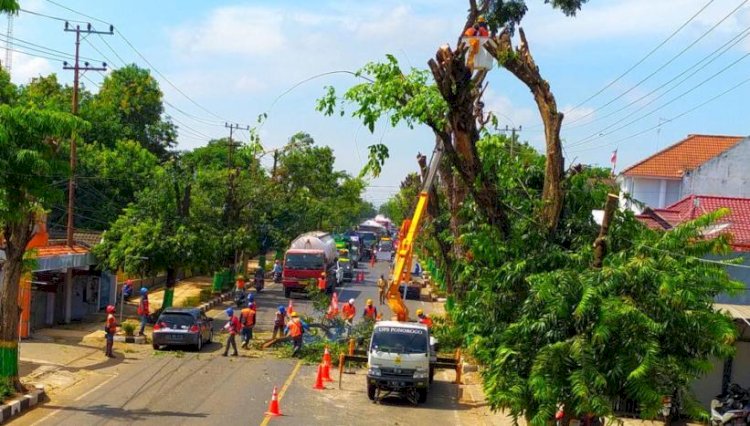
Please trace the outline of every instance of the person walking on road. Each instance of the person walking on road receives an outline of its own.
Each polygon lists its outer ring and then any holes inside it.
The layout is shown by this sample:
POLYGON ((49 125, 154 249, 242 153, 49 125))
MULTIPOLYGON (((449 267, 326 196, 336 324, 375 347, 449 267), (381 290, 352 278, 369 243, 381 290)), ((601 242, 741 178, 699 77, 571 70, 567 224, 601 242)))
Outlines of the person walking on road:
POLYGON ((112 305, 108 305, 106 309, 107 316, 105 324, 105 335, 106 339, 105 356, 110 358, 114 358, 113 350, 114 336, 116 332, 117 326, 117 321, 114 314, 115 312, 115 307, 112 305))
POLYGON ((148 289, 144 287, 140 288, 141 299, 137 309, 137 313, 140 318, 140 327, 139 336, 144 336, 144 331, 150 314, 148 296, 148 289))
POLYGON ((377 309, 373 306, 373 302, 372 299, 367 299, 365 309, 364 307, 363 314, 363 318, 367 321, 376 321, 378 313, 377 314, 377 309))
POLYGON ((277 336, 282 337, 284 336, 284 332, 286 325, 286 310, 283 305, 279 305, 278 309, 275 315, 274 326, 272 335, 272 339, 275 339, 277 336))
POLYGON ((293 345, 293 349, 292 356, 295 357, 297 356, 302 348, 303 344, 303 335, 306 330, 308 330, 308 325, 301 320, 296 312, 291 313, 291 319, 287 325, 285 330, 285 334, 291 338, 293 345))
POLYGON ((384 277, 384 275, 381 275, 377 282, 377 284, 379 295, 379 301, 380 305, 383 305, 386 301, 386 281, 384 277))
POLYGON ((240 322, 238 318, 234 316, 234 310, 231 308, 227 308, 225 312, 228 318, 228 321, 224 327, 224 328, 229 334, 226 344, 225 350, 223 356, 228 356, 230 345, 232 346, 234 352, 232 356, 238 356, 238 352, 236 342, 236 335, 239 331, 241 327, 240 322))
POLYGON ((255 303, 251 301, 246 308, 242 309, 240 316, 239 322, 241 323, 242 328, 241 332, 242 336, 242 342, 241 347, 246 350, 250 341, 253 337, 253 330, 256 320, 256 310, 255 303))

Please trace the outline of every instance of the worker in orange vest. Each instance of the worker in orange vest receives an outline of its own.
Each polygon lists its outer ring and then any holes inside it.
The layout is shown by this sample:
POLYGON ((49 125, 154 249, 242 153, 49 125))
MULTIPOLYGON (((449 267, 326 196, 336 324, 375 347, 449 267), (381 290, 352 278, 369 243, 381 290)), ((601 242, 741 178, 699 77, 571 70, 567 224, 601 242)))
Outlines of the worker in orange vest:
POLYGON ((419 323, 424 324, 428 326, 428 328, 431 328, 433 324, 432 320, 425 314, 424 313, 423 309, 419 308, 421 309, 417 309, 416 313, 418 318, 419 323))
POLYGON ((324 272, 323 271, 317 281, 318 290, 325 292, 327 286, 326 279, 326 273, 324 272))
POLYGON ((302 348, 303 342, 303 334, 308 328, 307 324, 301 320, 296 312, 291 313, 291 319, 287 325, 285 330, 287 335, 292 339, 293 349, 292 356, 296 356, 302 348))
POLYGON ((377 317, 377 309, 373 306, 373 302, 372 299, 367 299, 365 309, 364 307, 363 314, 363 318, 366 320, 371 321, 375 321, 377 317))
POLYGON ((107 316, 105 324, 105 333, 106 341, 105 356, 110 358, 114 358, 113 349, 114 336, 116 332, 117 326, 117 321, 114 314, 115 312, 115 307, 112 305, 107 305, 106 310, 107 316))
POLYGON ((242 338, 242 342, 241 347, 246 350, 250 341, 253 337, 253 329, 256 322, 256 309, 255 304, 252 300, 251 302, 249 302, 247 307, 242 309, 240 315, 240 323, 242 327, 241 332, 242 338))
POLYGON ((482 37, 488 37, 489 35, 488 25, 484 16, 479 16, 477 20, 473 26, 468 28, 465 32, 464 35, 468 37, 473 37, 477 36, 482 37))
POLYGON ((353 298, 343 305, 341 312, 347 328, 349 334, 351 334, 351 331, 356 313, 356 309, 354 305, 355 301, 353 298))

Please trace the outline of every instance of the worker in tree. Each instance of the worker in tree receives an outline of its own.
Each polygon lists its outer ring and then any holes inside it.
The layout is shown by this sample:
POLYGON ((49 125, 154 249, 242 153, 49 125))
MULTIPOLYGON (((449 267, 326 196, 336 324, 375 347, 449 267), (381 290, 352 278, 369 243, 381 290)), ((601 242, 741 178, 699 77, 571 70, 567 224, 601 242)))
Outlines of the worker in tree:
POLYGON ((144 332, 150 313, 148 297, 148 289, 144 287, 140 289, 141 299, 138 306, 137 313, 140 318, 140 327, 139 336, 144 336, 144 332))
POLYGON ((367 299, 365 309, 364 307, 363 314, 363 318, 366 320, 371 321, 375 321, 377 317, 377 309, 373 306, 373 302, 372 299, 367 299))
POLYGON ((424 324, 428 326, 428 328, 431 328, 433 324, 432 320, 425 314, 424 313, 423 309, 419 308, 421 309, 417 309, 416 313, 418 318, 418 322, 422 324, 424 324))
POLYGON ((485 17, 480 15, 475 23, 465 31, 464 35, 468 37, 489 37, 489 32, 488 25, 486 21, 485 17))
POLYGON ((241 331, 242 337, 242 342, 241 347, 246 350, 250 341, 253 337, 253 329, 256 322, 256 309, 254 301, 250 301, 247 307, 242 309, 239 321, 242 327, 241 331))
POLYGON ((381 275, 377 282, 377 284, 379 295, 379 301, 380 305, 384 304, 386 301, 386 288, 387 284, 383 274, 381 275))
POLYGON ((223 354, 225 357, 228 355, 230 346, 231 345, 234 351, 233 356, 238 356, 238 352, 236 342, 236 334, 240 332, 241 326, 240 322, 238 318, 234 316, 234 310, 231 308, 227 308, 225 312, 228 318, 228 320, 224 328, 229 334, 226 344, 225 350, 223 354))
POLYGON ((113 350, 113 346, 114 338, 116 332, 117 326, 117 322, 114 314, 115 312, 115 307, 112 305, 107 305, 106 310, 107 316, 105 324, 105 335, 106 339, 105 356, 110 358, 114 358, 113 350))
POLYGON ((284 335, 284 331, 286 326, 286 322, 287 316, 285 307, 283 305, 279 305, 277 311, 275 315, 274 326, 272 336, 274 340, 277 336, 281 337, 284 335))
POLYGON ((296 356, 302 348, 303 342, 303 335, 309 328, 305 322, 301 320, 296 312, 291 313, 291 319, 287 325, 285 330, 285 334, 292 338, 293 349, 292 356, 296 356))

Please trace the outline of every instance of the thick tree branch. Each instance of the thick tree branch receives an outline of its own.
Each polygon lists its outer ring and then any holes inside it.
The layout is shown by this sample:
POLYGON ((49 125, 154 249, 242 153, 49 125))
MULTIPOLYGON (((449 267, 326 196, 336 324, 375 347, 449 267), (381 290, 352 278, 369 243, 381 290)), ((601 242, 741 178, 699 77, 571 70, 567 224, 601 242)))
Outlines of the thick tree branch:
POLYGON ((543 204, 542 219, 549 231, 554 231, 558 224, 562 209, 564 196, 562 185, 564 174, 564 160, 560 137, 560 132, 564 115, 558 111, 556 101, 548 83, 541 75, 540 71, 531 54, 523 28, 519 28, 520 44, 517 49, 513 48, 510 31, 506 28, 498 35, 492 38, 485 46, 488 51, 504 67, 525 84, 530 90, 538 107, 545 129, 546 151, 546 158, 545 177, 543 191, 543 204))

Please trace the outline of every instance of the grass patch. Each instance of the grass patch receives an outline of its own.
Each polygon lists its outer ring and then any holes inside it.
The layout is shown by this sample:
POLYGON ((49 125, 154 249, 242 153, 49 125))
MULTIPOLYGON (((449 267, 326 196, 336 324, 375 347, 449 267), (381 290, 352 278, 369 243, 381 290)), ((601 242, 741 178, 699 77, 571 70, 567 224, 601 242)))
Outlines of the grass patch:
POLYGON ((201 302, 200 295, 198 296, 193 296, 187 297, 183 300, 182 307, 194 307, 198 306, 201 302))

